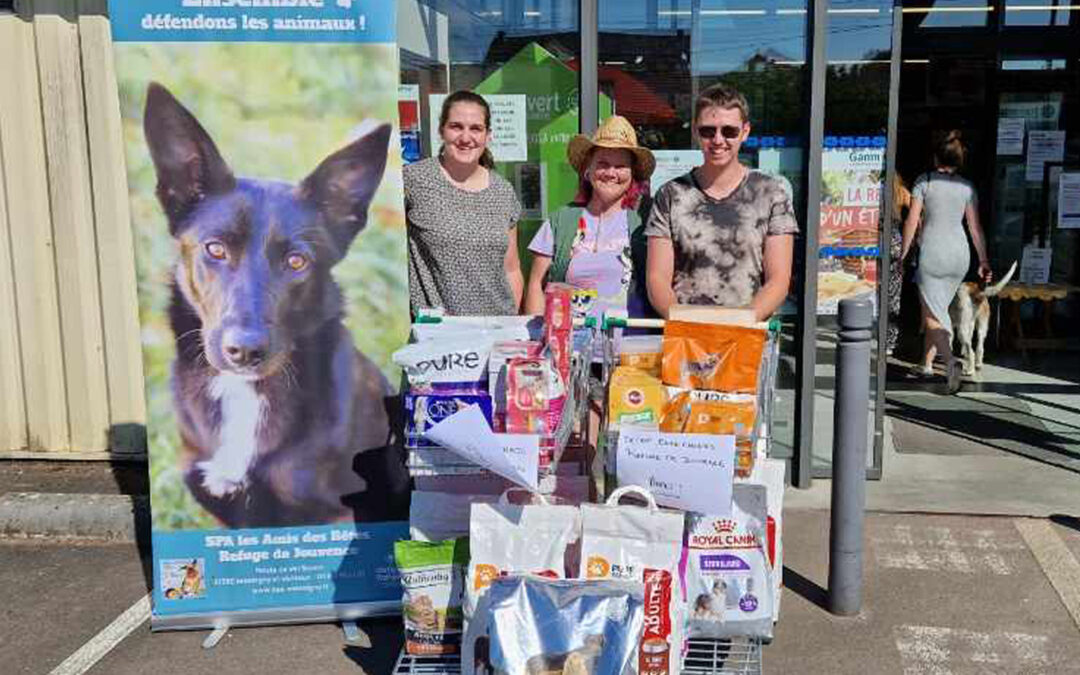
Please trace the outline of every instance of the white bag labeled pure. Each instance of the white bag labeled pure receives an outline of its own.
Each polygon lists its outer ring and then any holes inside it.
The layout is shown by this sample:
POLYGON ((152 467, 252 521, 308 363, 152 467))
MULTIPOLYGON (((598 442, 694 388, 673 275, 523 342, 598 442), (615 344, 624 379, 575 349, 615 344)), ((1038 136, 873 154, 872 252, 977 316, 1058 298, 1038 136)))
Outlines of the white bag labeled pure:
POLYGON ((740 636, 772 638, 774 588, 765 551, 767 511, 767 490, 761 485, 735 483, 731 517, 719 517, 687 513, 687 537, 688 557, 684 581, 688 603, 688 636, 714 638, 740 636))
POLYGON ((645 583, 645 625, 639 649, 639 675, 675 675, 679 674, 683 645, 682 636, 683 614, 678 571, 682 550, 684 518, 682 513, 661 511, 648 491, 635 486, 626 486, 615 491, 605 505, 582 504, 581 577, 588 579, 612 579, 645 583), (625 494, 635 494, 644 498, 648 506, 621 506, 617 504, 625 494))
POLYGON ((580 514, 578 507, 548 504, 526 505, 509 504, 505 492, 498 504, 474 504, 471 509, 470 528, 470 548, 471 554, 466 585, 465 604, 465 617, 468 622, 479 599, 496 578, 511 575, 537 575, 549 578, 566 578, 568 549, 579 540, 580 514))

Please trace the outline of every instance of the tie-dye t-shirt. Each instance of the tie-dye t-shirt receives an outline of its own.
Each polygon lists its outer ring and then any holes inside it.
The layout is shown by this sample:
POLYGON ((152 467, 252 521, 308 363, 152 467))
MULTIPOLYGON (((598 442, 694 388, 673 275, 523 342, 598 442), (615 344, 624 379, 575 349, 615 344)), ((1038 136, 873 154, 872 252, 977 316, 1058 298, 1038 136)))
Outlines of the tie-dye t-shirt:
POLYGON ((749 305, 763 283, 763 263, 765 240, 768 236, 797 234, 798 230, 789 190, 782 180, 756 170, 749 170, 738 187, 724 199, 713 199, 701 189, 692 171, 665 184, 658 191, 646 225, 645 236, 671 238, 674 250, 674 270, 673 289, 678 303, 744 307, 749 305))

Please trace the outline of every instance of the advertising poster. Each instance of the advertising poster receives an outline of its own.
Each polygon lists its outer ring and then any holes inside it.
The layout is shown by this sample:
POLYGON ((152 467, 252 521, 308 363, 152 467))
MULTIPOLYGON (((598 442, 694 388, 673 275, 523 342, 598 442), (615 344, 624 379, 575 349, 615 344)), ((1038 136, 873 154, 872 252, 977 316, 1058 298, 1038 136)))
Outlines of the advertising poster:
POLYGON ((416 84, 399 84, 398 104, 402 158, 406 164, 415 162, 420 160, 422 156, 420 114, 420 87, 416 84))
POLYGON ((409 315, 398 118, 398 54, 395 42, 395 5, 374 0, 343 0, 333 3, 227 3, 205 0, 114 1, 110 5, 136 255, 146 380, 153 561, 153 628, 160 629, 348 618, 400 609, 400 584, 392 560, 392 543, 407 536, 408 480, 389 416, 398 379, 389 355, 407 339, 409 315))
POLYGON ((861 138, 834 138, 827 138, 822 164, 823 171, 818 282, 818 315, 835 315, 841 299, 867 295, 876 300, 877 269, 880 252, 880 212, 882 203, 885 168, 885 137, 861 138))

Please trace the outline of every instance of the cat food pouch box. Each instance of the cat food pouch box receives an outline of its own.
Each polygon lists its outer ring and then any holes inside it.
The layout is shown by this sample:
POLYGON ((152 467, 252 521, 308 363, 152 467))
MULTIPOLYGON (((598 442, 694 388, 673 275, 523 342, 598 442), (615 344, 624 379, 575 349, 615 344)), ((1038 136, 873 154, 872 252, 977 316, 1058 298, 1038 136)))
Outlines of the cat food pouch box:
POLYGON ((395 541, 395 562, 400 572, 403 591, 403 614, 405 630, 405 651, 413 655, 442 655, 459 654, 463 630, 462 602, 466 567, 469 559, 468 539, 454 539, 440 542, 395 541))
POLYGON ((747 327, 670 321, 665 324, 663 341, 662 378, 666 384, 683 388, 711 390, 733 393, 756 393, 767 336, 767 330, 747 327))
POLYGON ((773 600, 775 591, 766 552, 768 505, 765 485, 737 483, 733 486, 732 512, 729 518, 687 513, 687 558, 684 581, 687 595, 688 637, 720 638, 738 636, 771 638, 773 626, 773 600))
POLYGON ((516 340, 495 342, 489 358, 488 377, 489 393, 492 399, 495 416, 505 420, 507 396, 507 363, 514 358, 533 358, 541 356, 543 346, 540 341, 531 341, 516 340))
POLYGON ((639 674, 644 675, 678 675, 683 650, 682 631, 684 615, 678 571, 682 553, 684 518, 683 513, 660 510, 649 492, 635 485, 617 489, 605 504, 581 504, 582 529, 580 578, 589 579, 610 579, 641 582, 645 587, 645 626, 640 645, 639 674), (647 506, 619 505, 619 499, 628 494, 643 498, 647 506))
POLYGON ((408 393, 404 397, 406 448, 436 448, 440 446, 425 437, 427 430, 447 418, 471 405, 478 405, 490 427, 493 416, 493 400, 487 393, 473 394, 448 394, 408 393))
POLYGON ((552 398, 550 365, 545 358, 512 358, 507 365, 507 409, 505 427, 506 433, 523 433, 550 436, 554 430, 549 428, 549 403, 552 398))

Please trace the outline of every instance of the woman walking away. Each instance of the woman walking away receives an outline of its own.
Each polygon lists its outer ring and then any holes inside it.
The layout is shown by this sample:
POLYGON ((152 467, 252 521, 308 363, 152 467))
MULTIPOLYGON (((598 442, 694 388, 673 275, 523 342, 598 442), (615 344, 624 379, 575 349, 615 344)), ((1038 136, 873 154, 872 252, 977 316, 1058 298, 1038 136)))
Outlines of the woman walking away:
POLYGON ((644 316, 647 310, 647 299, 644 284, 646 243, 638 210, 642 197, 648 195, 648 181, 655 166, 652 152, 637 145, 635 130, 625 118, 614 116, 605 121, 590 138, 578 134, 568 145, 568 161, 579 172, 580 188, 576 203, 558 209, 542 226, 530 244, 530 250, 535 254, 528 285, 525 308, 526 313, 541 314, 544 308, 544 281, 566 282, 578 288, 597 290, 597 295, 587 313, 596 317, 611 309, 625 310, 633 317, 644 316))
POLYGON ((443 308, 448 315, 516 315, 522 302, 523 280, 517 248, 517 225, 522 207, 511 185, 494 171, 494 160, 487 146, 491 135, 491 115, 487 102, 474 92, 457 91, 446 98, 441 109, 439 133, 443 143, 438 156, 406 166, 403 171, 408 241, 411 309, 414 315, 422 308, 443 308))
POLYGON ((987 257, 984 235, 979 223, 977 198, 973 184, 956 174, 963 165, 966 152, 959 131, 950 131, 935 144, 935 169, 919 177, 914 185, 909 213, 904 226, 902 259, 907 257, 913 243, 922 217, 923 225, 919 238, 919 254, 916 281, 919 291, 923 321, 925 350, 922 368, 923 374, 932 374, 935 357, 940 357, 945 363, 949 394, 960 389, 961 363, 952 356, 951 345, 953 332, 948 309, 970 266, 970 253, 963 226, 965 221, 979 259, 979 275, 985 284, 991 281, 991 272, 987 257))

